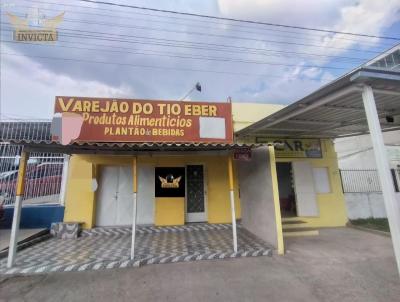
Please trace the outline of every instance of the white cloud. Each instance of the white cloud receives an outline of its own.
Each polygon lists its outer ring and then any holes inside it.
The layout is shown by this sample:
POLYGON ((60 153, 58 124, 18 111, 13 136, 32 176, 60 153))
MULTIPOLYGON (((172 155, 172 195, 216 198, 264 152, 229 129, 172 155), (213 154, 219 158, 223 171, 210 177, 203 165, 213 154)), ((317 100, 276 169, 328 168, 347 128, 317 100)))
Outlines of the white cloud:
POLYGON ((81 80, 81 79, 76 80, 67 75, 55 73, 43 68, 39 63, 25 57, 17 56, 3 56, 1 84, 3 88, 1 92, 2 108, 2 114, 7 116, 8 114, 14 117, 22 116, 38 118, 51 117, 54 105, 54 98, 56 95, 79 96, 87 96, 131 98, 135 96, 132 87, 125 84, 118 87, 114 87, 94 80, 90 81, 81 80))
MULTIPOLYGON (((334 61, 328 58, 295 54, 300 52, 327 55, 349 55, 349 48, 361 47, 368 51, 373 44, 381 41, 368 39, 368 44, 356 44, 352 37, 314 32, 306 34, 299 30, 272 27, 275 31, 265 30, 271 27, 237 23, 232 27, 230 22, 206 21, 186 21, 191 17, 181 17, 175 20, 134 14, 134 10, 111 9, 107 11, 108 6, 98 4, 99 11, 86 8, 65 7, 66 15, 62 27, 75 30, 107 33, 111 40, 105 40, 60 36, 66 42, 57 45, 96 49, 90 50, 59 47, 19 45, 2 43, 2 51, 27 55, 55 57, 123 63, 119 65, 50 60, 7 56, 2 56, 2 92, 3 110, 9 113, 51 117, 55 95, 68 95, 165 99, 180 99, 198 80, 202 84, 203 92, 191 94, 190 99, 224 101, 229 95, 234 100, 251 102, 290 103, 311 92, 356 65, 347 64, 344 70, 333 70, 311 66, 341 65, 340 60, 334 61), (136 55, 129 52, 165 52, 181 55, 212 57, 257 61, 275 64, 288 64, 294 66, 285 66, 262 64, 249 64, 203 60, 192 60, 161 56, 136 55), (228 74, 186 71, 151 69, 124 65, 150 65, 164 67, 224 71, 228 74), (292 53, 272 56, 273 52, 239 51, 240 47, 264 49, 292 53), (194 32, 260 39, 256 41, 192 34, 194 32), (228 47, 208 46, 197 43, 230 45, 235 52, 228 52, 228 47), (151 38, 180 40, 186 43, 170 42, 163 40, 150 40, 151 38), (89 24, 91 22, 103 22, 121 26, 89 24), (138 29, 131 26, 153 27, 157 30, 138 29), (124 48, 122 52, 99 51, 107 49, 120 50, 124 48), (70 22, 71 19, 84 21, 89 23, 70 22), (228 72, 254 75, 233 75, 228 72), (176 45, 188 46, 194 48, 181 48, 176 45), (131 43, 117 41, 130 39, 131 43), (313 44, 319 47, 295 44, 313 44), (284 43, 274 43, 269 40, 280 41, 284 43)), ((252 0, 176 0, 172 1, 137 0, 139 5, 205 14, 264 21, 341 31, 360 32, 378 35, 384 34, 388 27, 399 21, 399 0, 353 0, 252 0)), ((58 6, 44 5, 53 9, 48 15, 53 15, 64 9, 58 6)), ((2 32, 2 39, 9 39, 9 32, 2 32)), ((371 57, 371 53, 361 53, 360 56, 371 57)))
MULTIPOLYGON (((382 35, 384 30, 400 20, 400 0, 366 0, 352 1, 340 0, 336 1, 326 0, 305 0, 301 1, 285 0, 256 0, 250 2, 246 0, 218 0, 219 7, 223 15, 233 17, 249 19, 281 24, 296 25, 304 27, 310 27, 336 31, 358 33, 363 33, 371 35, 382 35)), ((315 42, 302 41, 302 43, 315 44, 324 47, 323 53, 329 55, 337 55, 345 52, 353 46, 359 44, 359 46, 366 48, 381 42, 379 39, 363 38, 340 34, 336 34, 317 32, 307 32, 314 35, 315 42), (357 43, 357 41, 362 41, 362 43, 357 43)), ((303 51, 316 51, 315 47, 302 46, 303 51)), ((299 38, 305 32, 294 29, 285 29, 299 32, 299 38)), ((266 27, 273 30, 275 29, 282 30, 282 28, 276 27, 266 27)), ((320 63, 327 60, 313 60, 320 63)))

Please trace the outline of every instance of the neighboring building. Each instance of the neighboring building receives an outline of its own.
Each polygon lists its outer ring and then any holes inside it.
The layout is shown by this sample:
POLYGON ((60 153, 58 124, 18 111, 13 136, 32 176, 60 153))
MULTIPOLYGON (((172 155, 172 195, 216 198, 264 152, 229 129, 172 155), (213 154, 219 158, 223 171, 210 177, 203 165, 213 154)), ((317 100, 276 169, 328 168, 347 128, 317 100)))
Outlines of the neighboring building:
MULTIPOLYGON (((339 139, 335 140, 335 148, 338 155, 339 167, 341 171, 343 186, 349 219, 370 218, 368 217, 383 218, 387 217, 377 171, 376 163, 369 134, 360 136, 339 139)), ((400 131, 386 132, 383 135, 387 151, 394 184, 398 192, 400 185, 400 131)))
MULTIPOLYGON (((335 140, 335 149, 338 154, 339 166, 340 169, 376 169, 376 163, 375 163, 371 140, 369 135, 354 136, 356 137, 340 138, 335 140)), ((394 131, 383 133, 383 135, 389 158, 391 169, 400 166, 400 131, 394 131)))
MULTIPOLYGON (((370 136, 367 134, 343 138, 339 138, 335 140, 335 148, 338 155, 339 167, 341 169, 343 185, 349 218, 352 219, 373 217, 378 218, 386 217, 385 207, 378 178, 377 169, 370 136)), ((382 133, 383 135, 392 171, 393 180, 398 191, 400 184, 400 130, 382 133)), ((400 70, 400 45, 397 46, 378 56, 364 65, 382 69, 393 70, 400 70)), ((386 111, 387 124, 398 122, 399 118, 394 112, 386 111)))

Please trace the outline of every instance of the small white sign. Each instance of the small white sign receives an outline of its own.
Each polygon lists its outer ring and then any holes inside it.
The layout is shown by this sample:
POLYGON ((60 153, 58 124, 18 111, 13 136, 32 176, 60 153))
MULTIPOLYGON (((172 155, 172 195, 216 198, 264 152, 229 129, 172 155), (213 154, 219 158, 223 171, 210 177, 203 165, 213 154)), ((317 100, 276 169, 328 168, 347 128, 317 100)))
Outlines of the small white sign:
POLYGON ((217 117, 201 117, 199 118, 200 128, 200 138, 204 138, 206 139, 210 138, 217 139, 226 139, 226 135, 225 118, 217 117))
POLYGON ((97 179, 93 178, 92 180, 91 187, 92 192, 96 192, 98 187, 98 184, 97 179))

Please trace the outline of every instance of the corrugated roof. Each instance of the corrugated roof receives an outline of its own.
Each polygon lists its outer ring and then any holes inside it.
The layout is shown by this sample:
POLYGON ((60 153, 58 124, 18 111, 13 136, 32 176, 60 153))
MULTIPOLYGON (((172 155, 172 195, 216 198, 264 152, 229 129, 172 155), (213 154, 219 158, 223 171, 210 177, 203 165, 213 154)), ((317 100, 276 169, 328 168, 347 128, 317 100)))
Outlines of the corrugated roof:
POLYGON ((170 143, 160 142, 148 143, 150 142, 142 143, 108 142, 75 142, 69 145, 62 145, 56 142, 44 140, 28 140, 8 140, 7 142, 14 144, 21 144, 31 151, 41 151, 63 153, 100 153, 105 151, 112 152, 123 152, 130 153, 134 152, 153 151, 207 151, 230 150, 238 148, 254 148, 266 145, 261 143, 253 144, 243 144, 235 143, 231 144, 223 143, 170 143))
POLYGON ((400 130, 400 72, 392 70, 385 70, 376 68, 364 67, 355 70, 298 101, 271 115, 237 132, 238 137, 254 136, 259 137, 319 137, 332 138, 344 136, 356 135, 368 133, 368 127, 361 93, 363 84, 370 85, 373 89, 377 108, 383 131, 400 130), (394 117, 393 122, 387 122, 386 116, 394 117))

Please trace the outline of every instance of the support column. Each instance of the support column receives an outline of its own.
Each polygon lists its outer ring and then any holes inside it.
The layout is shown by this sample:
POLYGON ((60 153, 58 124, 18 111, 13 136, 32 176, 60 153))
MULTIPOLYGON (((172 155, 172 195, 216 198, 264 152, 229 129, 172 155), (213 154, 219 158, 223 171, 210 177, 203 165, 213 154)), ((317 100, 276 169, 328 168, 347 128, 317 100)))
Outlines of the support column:
POLYGON ((393 246, 397 263, 397 267, 400 275, 400 206, 397 204, 393 182, 390 171, 387 151, 385 147, 382 133, 374 97, 372 87, 365 85, 362 91, 362 96, 374 152, 377 168, 381 186, 390 229, 393 246))
POLYGON ((284 244, 283 237, 282 222, 280 206, 279 193, 277 173, 276 166, 275 152, 274 145, 268 145, 268 150, 270 162, 270 168, 272 183, 273 200, 274 204, 275 214, 275 219, 277 234, 277 253, 280 255, 284 254, 284 244))
POLYGON ((231 212, 232 218, 232 222, 233 242, 234 251, 236 254, 237 250, 237 237, 236 216, 235 208, 234 191, 233 170, 233 165, 232 158, 233 157, 229 156, 228 163, 229 187, 230 193, 231 212))
POLYGON ((136 229, 137 209, 137 157, 135 156, 133 160, 132 166, 133 184, 133 214, 132 229, 131 250, 131 254, 130 259, 134 261, 135 253, 135 241, 136 229))
POLYGON ((9 247, 8 258, 7 263, 7 267, 10 268, 14 265, 16 254, 18 239, 21 212, 22 202, 22 197, 24 193, 25 177, 26 168, 27 162, 29 155, 29 153, 23 151, 20 158, 19 163, 18 175, 16 187, 16 197, 15 201, 11 233, 9 247))

